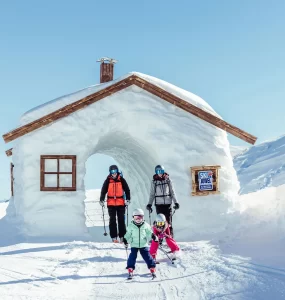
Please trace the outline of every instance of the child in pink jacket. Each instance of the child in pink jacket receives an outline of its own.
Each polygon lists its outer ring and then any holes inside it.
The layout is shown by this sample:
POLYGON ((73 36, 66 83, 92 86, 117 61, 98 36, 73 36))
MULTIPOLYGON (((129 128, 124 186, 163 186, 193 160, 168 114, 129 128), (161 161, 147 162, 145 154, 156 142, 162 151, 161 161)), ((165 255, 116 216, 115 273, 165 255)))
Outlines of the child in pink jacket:
POLYGON ((150 248, 150 253, 155 260, 156 256, 159 245, 160 244, 162 243, 163 238, 165 238, 167 244, 169 248, 170 248, 173 255, 175 258, 175 253, 180 250, 180 249, 176 242, 173 238, 170 233, 170 227, 166 220, 165 216, 162 214, 158 214, 154 223, 153 230, 154 235, 158 238, 157 239, 152 241, 150 248))

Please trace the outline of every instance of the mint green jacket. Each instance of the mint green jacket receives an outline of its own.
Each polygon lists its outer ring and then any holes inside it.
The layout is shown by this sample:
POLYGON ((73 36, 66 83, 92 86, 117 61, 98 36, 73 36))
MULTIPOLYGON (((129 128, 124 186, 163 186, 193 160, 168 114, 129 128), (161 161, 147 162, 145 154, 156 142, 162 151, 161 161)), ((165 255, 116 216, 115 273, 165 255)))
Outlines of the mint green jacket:
POLYGON ((131 248, 143 248, 148 246, 151 239, 152 234, 152 230, 150 225, 144 221, 143 225, 137 226, 132 220, 131 222, 127 228, 127 231, 124 237, 127 241, 130 244, 131 248))

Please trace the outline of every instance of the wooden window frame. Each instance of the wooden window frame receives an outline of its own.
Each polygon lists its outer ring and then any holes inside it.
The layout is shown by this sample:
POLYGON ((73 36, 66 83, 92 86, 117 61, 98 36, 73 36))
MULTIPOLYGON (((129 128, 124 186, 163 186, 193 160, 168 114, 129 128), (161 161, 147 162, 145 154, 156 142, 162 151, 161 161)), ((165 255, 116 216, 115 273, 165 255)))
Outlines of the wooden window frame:
POLYGON ((205 196, 215 194, 220 194, 219 187, 219 169, 222 167, 219 165, 204 165, 202 166, 196 166, 189 168, 191 169, 192 187, 192 196, 205 196), (199 189, 198 176, 198 171, 203 171, 205 170, 209 170, 213 172, 213 184, 214 190, 212 191, 200 191, 199 189))
POLYGON ((10 177, 11 193, 12 198, 14 195, 14 165, 11 161, 10 166, 10 177))
POLYGON ((40 191, 76 191, 76 155, 41 155, 40 158, 40 191), (62 159, 71 159, 72 161, 72 171, 70 172, 59 172, 59 160, 62 159), (72 187, 59 187, 59 175, 61 175, 62 174, 71 174, 72 176, 72 187), (45 174, 57 174, 57 187, 45 187, 45 174), (48 159, 57 159, 57 172, 45 172, 45 160, 48 159))

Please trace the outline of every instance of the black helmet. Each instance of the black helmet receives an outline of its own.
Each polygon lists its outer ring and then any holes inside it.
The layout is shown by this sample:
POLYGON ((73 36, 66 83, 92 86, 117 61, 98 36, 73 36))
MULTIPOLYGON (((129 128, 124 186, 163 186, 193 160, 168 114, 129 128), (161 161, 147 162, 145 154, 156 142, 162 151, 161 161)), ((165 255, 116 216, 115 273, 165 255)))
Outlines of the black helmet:
POLYGON ((117 165, 111 165, 109 168, 109 172, 111 172, 113 170, 117 170, 118 173, 118 169, 117 165))

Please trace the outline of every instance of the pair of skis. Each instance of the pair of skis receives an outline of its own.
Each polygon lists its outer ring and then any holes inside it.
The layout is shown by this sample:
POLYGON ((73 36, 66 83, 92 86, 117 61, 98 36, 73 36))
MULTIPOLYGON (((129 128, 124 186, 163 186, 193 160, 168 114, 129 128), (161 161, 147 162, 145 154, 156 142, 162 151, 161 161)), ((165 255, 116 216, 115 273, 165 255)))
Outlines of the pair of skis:
MULTIPOLYGON (((130 272, 128 276, 127 280, 131 280, 135 277, 134 276, 133 272, 130 272)), ((151 273, 151 280, 153 280, 157 277, 155 273, 151 273)))

